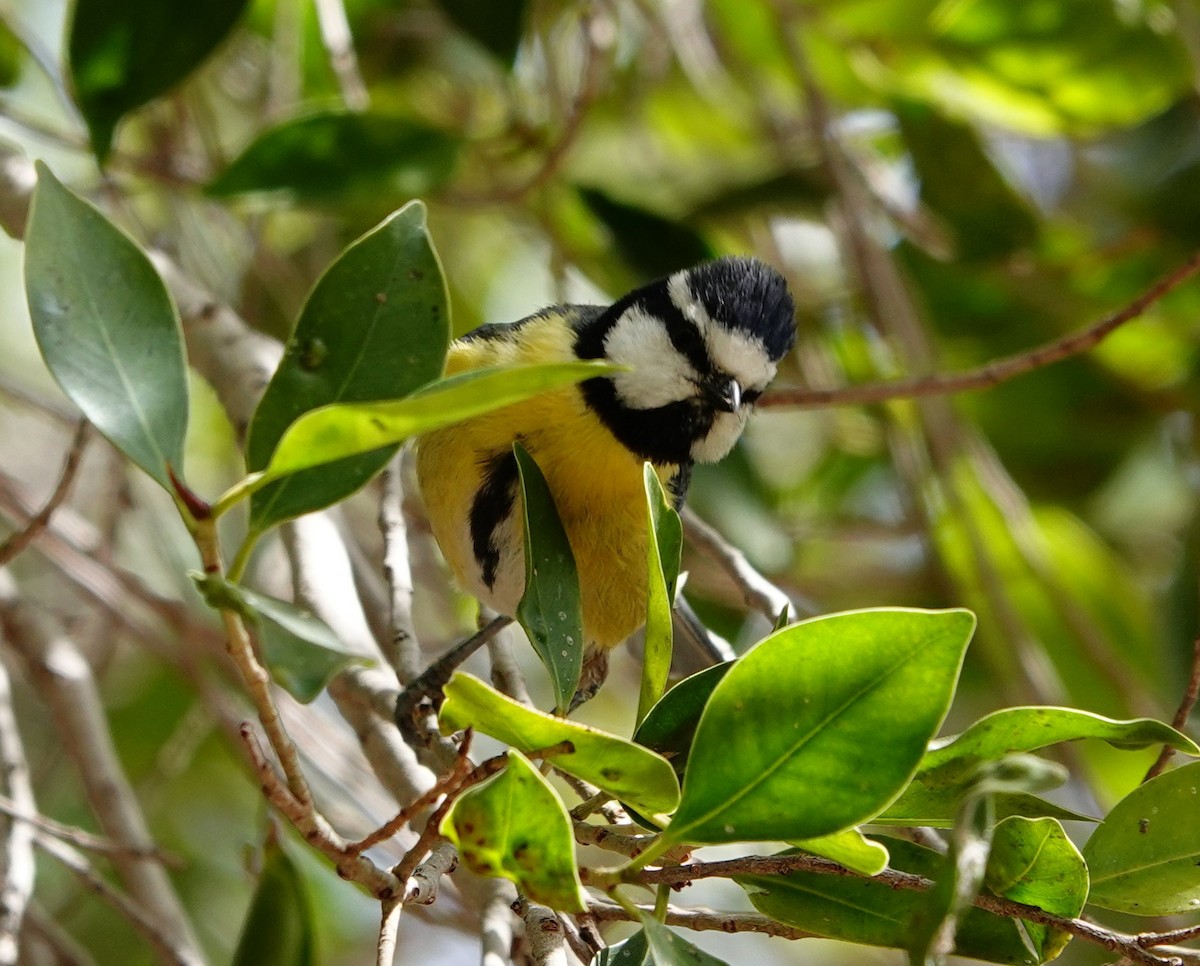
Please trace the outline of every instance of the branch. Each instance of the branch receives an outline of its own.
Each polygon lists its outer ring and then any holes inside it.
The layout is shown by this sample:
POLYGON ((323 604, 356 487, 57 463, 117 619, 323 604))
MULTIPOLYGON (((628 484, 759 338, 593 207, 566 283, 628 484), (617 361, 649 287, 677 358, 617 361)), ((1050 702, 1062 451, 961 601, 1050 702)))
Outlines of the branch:
POLYGON ((557 913, 545 906, 530 902, 521 896, 514 904, 514 909, 524 920, 526 936, 530 949, 529 957, 534 966, 569 966, 563 926, 558 917, 557 913))
POLYGON ((407 684, 420 673, 420 647, 412 617, 414 589, 408 539, 408 530, 403 510, 404 480, 401 454, 397 454, 383 471, 378 520, 384 550, 383 569, 389 592, 389 613, 390 635, 381 648, 396 673, 401 684, 407 684))
MULTIPOLYGON (((728 934, 744 932, 757 933, 795 940, 807 938, 819 938, 813 934, 757 914, 682 910, 670 907, 667 912, 666 921, 668 925, 679 926, 697 931, 720 931, 728 934)), ((623 921, 636 921, 635 915, 621 906, 602 902, 590 902, 589 913, 598 922, 623 921)), ((637 906, 637 910, 653 915, 653 906, 637 906)))
MULTIPOLYGON (((1180 732, 1184 729, 1200 694, 1200 635, 1193 642, 1193 656, 1190 677, 1179 706, 1172 721, 1173 727, 1180 732)), ((1143 779, 1143 783, 1152 779, 1162 772, 1175 753, 1175 749, 1166 744, 1143 779)))
MULTIPOLYGON (((33 893, 35 880, 34 833, 29 824, 10 816, 0 848, 0 873, 3 877, 0 887, 0 965, 12 966, 18 962, 22 922, 33 893)), ((7 669, 0 662, 0 786, 19 812, 34 813, 36 806, 28 766, 12 703, 12 689, 7 669)))
POLYGON ((5 566, 30 545, 37 536, 47 527, 54 512, 66 499, 80 466, 89 433, 89 424, 84 420, 80 420, 68 449, 57 484, 45 504, 27 522, 22 528, 7 538, 0 546, 0 567, 5 566))
POLYGON ((359 68, 345 8, 341 0, 316 0, 315 5, 321 37, 344 102, 351 111, 363 111, 369 106, 369 95, 359 68))
POLYGON ((692 545, 715 561, 736 585, 746 606, 762 615, 773 625, 785 607, 791 614, 795 611, 789 596, 754 568, 740 550, 733 546, 713 527, 701 518, 691 509, 685 506, 681 515, 686 536, 692 545))
POLYGON ((907 379, 830 389, 784 388, 767 393, 759 403, 760 407, 817 407, 880 402, 895 399, 937 396, 989 388, 1092 349, 1119 327, 1138 317, 1166 295, 1200 272, 1200 251, 1162 278, 1120 310, 1087 328, 1026 351, 957 374, 933 374, 907 379))

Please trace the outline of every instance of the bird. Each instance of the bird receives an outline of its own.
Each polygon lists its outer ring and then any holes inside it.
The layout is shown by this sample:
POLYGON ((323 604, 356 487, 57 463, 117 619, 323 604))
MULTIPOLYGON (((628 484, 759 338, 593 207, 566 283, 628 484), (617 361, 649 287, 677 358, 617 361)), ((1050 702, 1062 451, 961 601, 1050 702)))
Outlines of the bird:
POLYGON ((447 355, 446 375, 494 366, 599 359, 622 368, 422 435, 416 442, 416 474, 433 533, 458 585, 500 615, 515 616, 525 585, 523 526, 518 468, 512 445, 519 441, 542 471, 575 558, 580 584, 585 656, 581 692, 594 693, 607 675, 607 654, 645 624, 647 599, 644 461, 650 462, 676 509, 684 503, 694 464, 717 462, 735 446, 753 409, 795 341, 795 305, 782 274, 757 258, 727 256, 704 262, 636 288, 610 305, 559 304, 514 322, 485 324, 452 342, 447 355))

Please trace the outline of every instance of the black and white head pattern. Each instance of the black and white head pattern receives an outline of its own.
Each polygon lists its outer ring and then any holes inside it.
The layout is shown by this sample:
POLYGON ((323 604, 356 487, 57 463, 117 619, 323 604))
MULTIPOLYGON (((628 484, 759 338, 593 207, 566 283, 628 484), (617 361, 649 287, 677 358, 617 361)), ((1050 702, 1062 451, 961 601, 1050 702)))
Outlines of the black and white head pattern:
POLYGON ((620 440, 643 457, 659 463, 713 462, 722 458, 736 444, 754 403, 775 376, 778 361, 791 349, 795 338, 794 304, 781 275, 765 264, 752 258, 722 258, 677 273, 631 293, 580 329, 575 351, 583 358, 604 358, 629 368, 606 379, 589 380, 583 387, 588 401, 620 440))

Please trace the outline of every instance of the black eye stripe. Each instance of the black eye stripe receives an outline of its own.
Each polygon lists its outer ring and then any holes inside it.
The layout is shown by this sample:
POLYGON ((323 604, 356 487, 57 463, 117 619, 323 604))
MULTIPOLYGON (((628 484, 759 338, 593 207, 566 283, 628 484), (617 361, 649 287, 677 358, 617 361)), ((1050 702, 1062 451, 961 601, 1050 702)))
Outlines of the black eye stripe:
POLYGON ((666 285, 646 290, 640 302, 640 308, 664 322, 668 336, 674 348, 690 362, 697 372, 703 375, 709 373, 713 368, 705 342, 695 325, 687 319, 671 299, 666 285))

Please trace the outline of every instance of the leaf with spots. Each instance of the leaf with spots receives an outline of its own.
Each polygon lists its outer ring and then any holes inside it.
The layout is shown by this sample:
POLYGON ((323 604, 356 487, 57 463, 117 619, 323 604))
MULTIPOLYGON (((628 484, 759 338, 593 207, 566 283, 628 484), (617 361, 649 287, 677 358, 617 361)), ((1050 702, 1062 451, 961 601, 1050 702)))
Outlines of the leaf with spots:
MULTIPOLYGON (((424 205, 416 201, 402 208, 349 246, 320 277, 305 303, 281 361, 252 419, 247 444, 247 465, 253 471, 266 467, 286 430, 301 415, 333 403, 356 403, 403 398, 441 376, 450 335, 447 296, 441 268, 427 231, 424 205)), ((279 522, 329 505, 355 492, 382 468, 395 450, 395 444, 313 468, 260 489, 251 500, 251 527, 259 533, 279 522)))
POLYGON ((469 868, 481 876, 510 878, 525 897, 563 912, 585 912, 586 902, 575 861, 574 842, 570 818, 559 796, 536 768, 519 751, 509 751, 506 767, 498 775, 464 793, 451 805, 438 830, 455 845, 469 868))
POLYGON ((93 207, 61 184, 44 163, 37 163, 38 176, 26 237, 25 284, 35 336, 46 364, 65 393, 116 448, 172 493, 168 469, 181 476, 189 407, 182 333, 177 311, 161 279, 140 247, 93 207))
POLYGON ((557 769, 588 781, 648 815, 661 815, 673 811, 679 800, 679 785, 670 764, 661 756, 628 740, 579 723, 543 713, 516 702, 469 674, 456 672, 444 689, 446 699, 439 716, 440 727, 445 731, 471 727, 525 752, 548 748, 566 741, 571 743, 573 752, 553 756, 553 763, 557 769))

